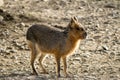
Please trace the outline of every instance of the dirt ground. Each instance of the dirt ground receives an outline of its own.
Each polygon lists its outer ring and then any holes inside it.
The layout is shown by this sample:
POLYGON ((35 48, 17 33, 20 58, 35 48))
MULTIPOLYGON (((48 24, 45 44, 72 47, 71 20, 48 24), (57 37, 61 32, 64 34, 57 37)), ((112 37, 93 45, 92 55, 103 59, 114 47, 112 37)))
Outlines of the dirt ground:
POLYGON ((120 80, 120 0, 4 0, 4 5, 0 7, 0 80, 120 80), (56 69, 54 56, 49 55, 47 56, 43 62, 44 67, 46 68, 49 73, 50 74, 42 74, 40 73, 41 69, 39 65, 37 60, 35 65, 37 70, 39 74, 40 75, 36 76, 31 75, 32 70, 30 64, 30 51, 27 46, 25 37, 27 29, 33 24, 43 24, 51 26, 57 26, 55 25, 66 27, 70 20, 72 16, 76 16, 79 20, 79 22, 83 25, 86 30, 88 34, 88 35, 86 40, 81 41, 79 49, 75 51, 73 55, 71 55, 67 58, 68 70, 67 70, 70 75, 70 77, 64 77, 63 69, 63 65, 61 65, 62 69, 61 70, 62 77, 61 78, 57 78, 55 69, 56 69))

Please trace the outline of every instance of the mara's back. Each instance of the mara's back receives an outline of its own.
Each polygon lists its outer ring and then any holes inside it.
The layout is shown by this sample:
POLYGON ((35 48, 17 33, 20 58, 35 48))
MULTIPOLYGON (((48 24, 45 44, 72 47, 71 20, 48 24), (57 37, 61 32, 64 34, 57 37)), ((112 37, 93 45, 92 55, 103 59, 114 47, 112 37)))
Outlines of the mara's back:
POLYGON ((53 28, 43 25, 34 25, 32 26, 28 29, 27 34, 26 36, 27 40, 31 41, 31 42, 39 44, 39 46, 42 50, 46 49, 50 49, 51 50, 59 46, 63 47, 60 45, 63 44, 61 45, 65 44, 65 37, 67 37, 67 33, 66 35, 63 31, 53 28))

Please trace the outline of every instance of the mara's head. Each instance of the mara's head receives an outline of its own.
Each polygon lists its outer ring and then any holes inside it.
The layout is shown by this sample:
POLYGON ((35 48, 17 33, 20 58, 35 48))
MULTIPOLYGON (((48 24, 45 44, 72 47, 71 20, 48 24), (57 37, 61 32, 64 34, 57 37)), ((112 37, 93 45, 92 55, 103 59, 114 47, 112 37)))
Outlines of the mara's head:
POLYGON ((87 35, 86 31, 84 29, 79 23, 77 18, 76 17, 72 17, 70 22, 68 26, 68 27, 70 31, 70 36, 71 34, 74 38, 81 39, 85 39, 87 35))

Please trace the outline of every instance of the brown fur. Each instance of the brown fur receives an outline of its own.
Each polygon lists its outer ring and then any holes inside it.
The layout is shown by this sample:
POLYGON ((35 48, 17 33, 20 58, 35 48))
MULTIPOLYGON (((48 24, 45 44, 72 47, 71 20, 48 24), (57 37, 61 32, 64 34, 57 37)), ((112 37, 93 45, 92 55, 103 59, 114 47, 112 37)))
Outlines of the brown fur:
POLYGON ((83 28, 82 28, 78 22, 78 21, 75 16, 74 19, 73 17, 65 30, 61 30, 50 27, 43 25, 34 25, 32 26, 28 29, 26 39, 27 37, 28 44, 32 52, 31 53, 31 65, 33 70, 33 74, 36 74, 37 76, 37 73, 34 66, 34 62, 36 58, 38 55, 39 54, 40 54, 39 61, 42 68, 45 74, 46 73, 47 73, 43 66, 42 65, 42 61, 46 54, 54 54, 56 60, 57 66, 57 73, 59 78, 60 76, 60 61, 61 57, 63 59, 64 69, 65 75, 67 76, 66 68, 67 68, 66 58, 67 56, 68 55, 74 51, 76 47, 79 43, 79 41, 86 38, 87 34, 83 28))

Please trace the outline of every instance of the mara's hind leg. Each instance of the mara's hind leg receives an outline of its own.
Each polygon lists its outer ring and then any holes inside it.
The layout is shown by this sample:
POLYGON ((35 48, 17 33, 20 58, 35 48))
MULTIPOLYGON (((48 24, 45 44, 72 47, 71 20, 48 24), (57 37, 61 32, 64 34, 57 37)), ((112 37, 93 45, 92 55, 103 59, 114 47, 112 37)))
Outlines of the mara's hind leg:
POLYGON ((39 63, 43 71, 42 73, 44 74, 48 74, 44 67, 43 68, 42 62, 45 56, 45 54, 41 54, 39 58, 39 63))
POLYGON ((36 75, 38 75, 35 69, 34 64, 35 60, 37 56, 37 52, 35 48, 35 44, 29 41, 28 40, 28 44, 31 50, 31 58, 30 62, 32 67, 33 73, 31 74, 36 75))

